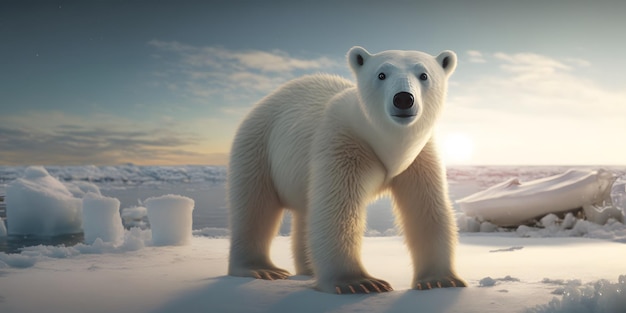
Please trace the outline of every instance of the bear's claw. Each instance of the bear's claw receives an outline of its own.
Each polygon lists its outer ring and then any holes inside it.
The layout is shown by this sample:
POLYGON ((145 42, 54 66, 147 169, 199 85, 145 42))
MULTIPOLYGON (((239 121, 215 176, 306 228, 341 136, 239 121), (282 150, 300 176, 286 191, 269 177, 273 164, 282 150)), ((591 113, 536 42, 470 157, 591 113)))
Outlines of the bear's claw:
POLYGON ((366 279, 353 283, 349 283, 345 285, 336 285, 335 290, 337 294, 343 294, 347 293, 356 294, 361 294, 363 293, 368 294, 374 291, 378 293, 392 291, 393 289, 389 283, 383 280, 375 279, 366 279))
POLYGON ((284 270, 278 269, 264 270, 266 269, 262 269, 258 270, 251 270, 253 278, 268 280, 287 279, 290 275, 290 273, 284 270))
POLYGON ((446 278, 439 280, 420 281, 416 285, 414 289, 423 290, 427 290, 435 288, 461 287, 466 287, 466 283, 459 279, 454 277, 446 277, 446 278))

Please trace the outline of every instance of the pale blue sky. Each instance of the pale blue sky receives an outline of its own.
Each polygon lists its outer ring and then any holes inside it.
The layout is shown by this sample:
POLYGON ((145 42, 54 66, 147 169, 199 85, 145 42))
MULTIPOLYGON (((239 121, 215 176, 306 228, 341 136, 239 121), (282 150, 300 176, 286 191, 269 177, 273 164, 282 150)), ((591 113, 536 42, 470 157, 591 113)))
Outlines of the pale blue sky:
POLYGON ((25 164, 224 164, 236 127, 253 103, 284 81, 307 73, 328 72, 351 78, 344 55, 355 44, 374 52, 390 49, 414 49, 436 54, 445 49, 456 50, 460 63, 450 82, 447 110, 438 130, 443 147, 450 147, 445 158, 450 163, 477 164, 626 164, 626 86, 623 32, 626 28, 624 1, 360 1, 321 1, 314 2, 270 1, 2 1, 0 7, 0 165, 25 164), (471 145, 472 154, 465 151, 452 151, 455 145, 471 145))

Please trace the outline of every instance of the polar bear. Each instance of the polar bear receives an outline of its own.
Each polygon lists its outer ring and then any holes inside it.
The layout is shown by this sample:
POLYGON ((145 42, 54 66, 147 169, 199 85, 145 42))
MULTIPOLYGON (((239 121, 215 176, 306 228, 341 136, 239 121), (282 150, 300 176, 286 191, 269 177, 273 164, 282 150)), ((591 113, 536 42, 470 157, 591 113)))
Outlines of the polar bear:
POLYGON ((412 287, 418 289, 466 286, 465 282, 456 275, 453 264, 457 233, 447 189, 445 173, 433 141, 433 131, 444 106, 448 78, 456 68, 457 58, 453 51, 444 51, 435 57, 422 52, 394 50, 371 54, 362 47, 352 47, 347 55, 349 65, 356 78, 356 85, 339 77, 320 74, 293 79, 260 101, 242 122, 236 134, 231 151, 228 176, 231 238, 228 274, 234 276, 244 276, 270 280, 287 278, 290 273, 274 265, 269 256, 270 246, 280 224, 284 208, 290 210, 293 218, 291 235, 296 274, 315 276, 317 290, 332 293, 363 293, 391 291, 392 287, 386 281, 372 277, 364 268, 360 259, 362 237, 366 226, 366 205, 381 194, 387 193, 392 195, 397 224, 404 234, 412 259, 414 271, 412 287))

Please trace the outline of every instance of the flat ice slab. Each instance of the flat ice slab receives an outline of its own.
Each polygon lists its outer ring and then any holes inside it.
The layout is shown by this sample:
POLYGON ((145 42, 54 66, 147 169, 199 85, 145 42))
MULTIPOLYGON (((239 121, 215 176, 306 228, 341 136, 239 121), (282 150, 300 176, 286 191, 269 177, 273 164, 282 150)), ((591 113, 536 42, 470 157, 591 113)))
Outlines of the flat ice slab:
POLYGON ((152 234, 152 241, 153 245, 183 245, 188 244, 191 239, 192 233, 192 213, 195 204, 193 199, 187 197, 176 195, 164 195, 164 196, 148 198, 144 203, 146 207, 149 221, 151 226, 152 234))
POLYGON ((551 213, 561 213, 584 207, 587 217, 598 223, 604 223, 610 216, 623 221, 622 212, 612 207, 610 195, 612 185, 615 179, 612 173, 604 170, 591 171, 581 170, 570 170, 565 173, 523 183, 514 178, 459 200, 457 202, 466 215, 470 216, 502 226, 518 226, 551 213))

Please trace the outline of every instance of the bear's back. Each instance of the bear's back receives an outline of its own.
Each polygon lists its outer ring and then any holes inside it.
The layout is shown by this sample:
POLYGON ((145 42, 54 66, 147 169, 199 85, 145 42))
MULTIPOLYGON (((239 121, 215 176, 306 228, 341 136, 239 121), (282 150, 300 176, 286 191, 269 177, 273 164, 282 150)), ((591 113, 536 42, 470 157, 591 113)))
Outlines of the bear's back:
POLYGON ((314 74, 305 76, 291 80, 281 86, 258 103, 258 106, 264 106, 281 107, 281 111, 289 108, 315 106, 324 106, 332 97, 346 89, 354 87, 353 83, 339 76, 326 74, 314 74))
POLYGON ((271 174, 280 198, 284 205, 294 208, 304 205, 305 197, 302 191, 307 189, 308 173, 310 157, 310 150, 314 132, 320 125, 325 109, 331 98, 347 89, 355 87, 353 83, 338 76, 318 74, 294 79, 281 87, 275 92, 259 103, 259 109, 264 110, 263 106, 271 107, 273 114, 268 141, 269 160, 271 169, 271 174))

